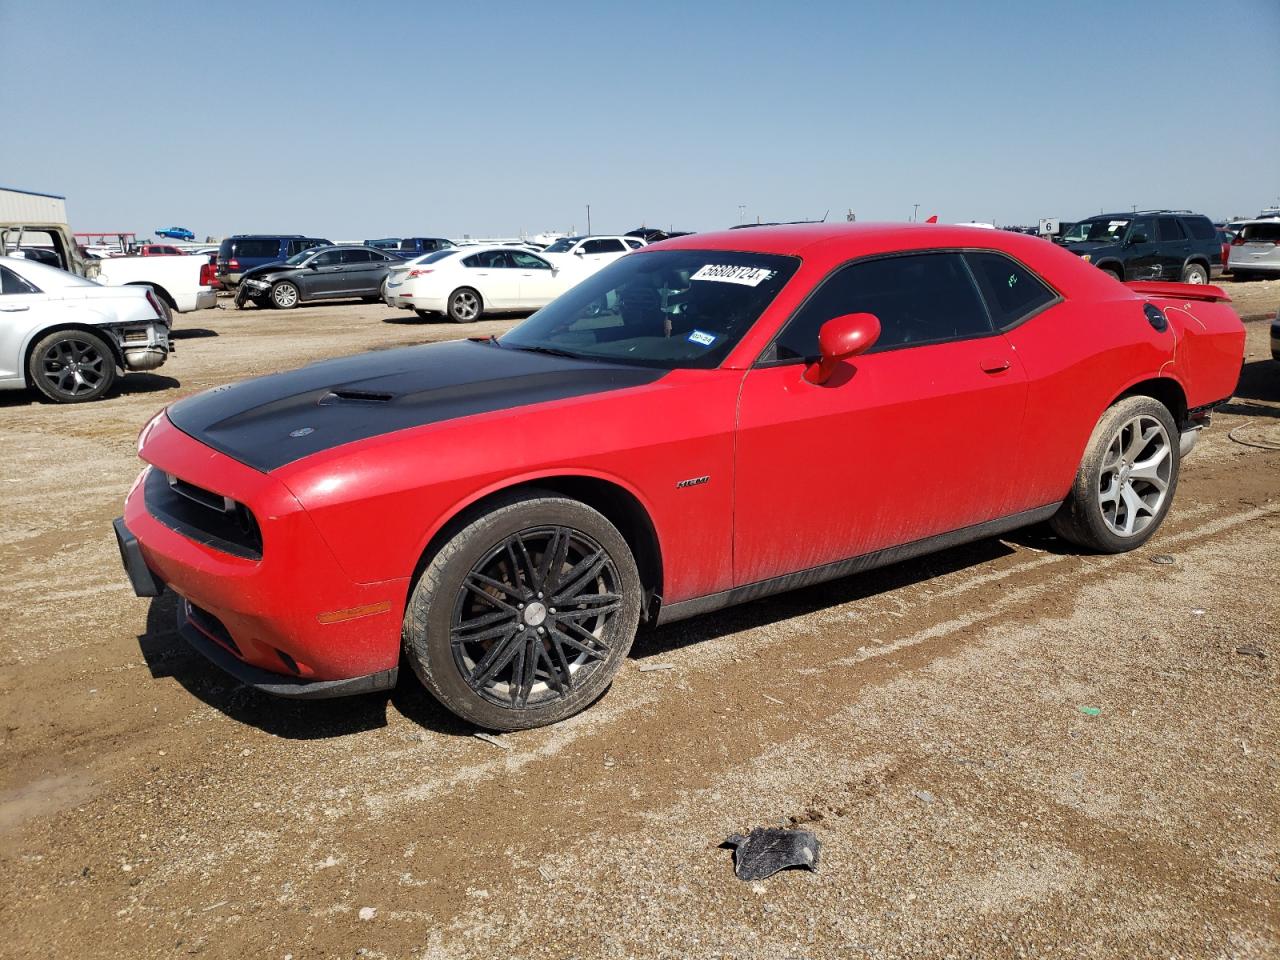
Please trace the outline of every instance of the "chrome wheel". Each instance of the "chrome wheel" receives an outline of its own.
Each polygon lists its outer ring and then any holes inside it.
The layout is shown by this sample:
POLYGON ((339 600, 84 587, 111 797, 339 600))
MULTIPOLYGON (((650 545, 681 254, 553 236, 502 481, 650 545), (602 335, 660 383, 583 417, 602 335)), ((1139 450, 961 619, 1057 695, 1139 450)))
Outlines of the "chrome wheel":
POLYGON ((451 312, 456 320, 465 322, 475 320, 480 314, 480 302, 478 297, 474 292, 464 290, 454 294, 451 305, 451 312))
POLYGON ((488 551, 467 575, 454 605, 450 634, 453 659, 468 687, 486 700, 502 706, 524 708, 564 698, 590 680, 595 671, 609 659, 617 630, 612 628, 623 605, 620 576, 613 560, 601 545, 580 530, 563 526, 543 526, 518 531, 488 551))
POLYGON ((288 309, 295 306, 298 301, 298 291, 296 287, 289 283, 280 283, 275 286, 272 291, 272 300, 277 307, 288 309))
POLYGON ((1132 537, 1144 531, 1159 514, 1167 497, 1174 463, 1170 437, 1163 424, 1154 417, 1143 414, 1124 422, 1108 444, 1101 466, 1098 489, 1098 502, 1104 522, 1113 533, 1121 537, 1132 537))
POLYGON ((112 359, 104 356, 94 344, 74 336, 70 336, 52 343, 45 351, 40 360, 40 373, 54 393, 70 398, 83 396, 97 391, 107 376, 107 365, 115 363, 112 359))
POLYGON ((1183 282, 1190 284, 1194 284, 1198 285, 1207 283, 1207 280, 1203 272, 1197 269, 1189 270, 1183 282))

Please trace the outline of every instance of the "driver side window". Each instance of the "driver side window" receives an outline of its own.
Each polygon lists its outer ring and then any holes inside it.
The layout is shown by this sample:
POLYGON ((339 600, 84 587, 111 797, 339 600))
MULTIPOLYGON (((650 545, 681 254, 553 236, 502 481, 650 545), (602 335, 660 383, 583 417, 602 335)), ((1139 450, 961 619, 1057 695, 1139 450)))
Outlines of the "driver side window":
POLYGON ((824 281, 788 323, 774 345, 774 355, 763 359, 779 361, 816 358, 818 351, 818 332, 822 325, 838 315, 865 312, 874 314, 881 323, 881 335, 869 353, 893 349, 990 335, 993 331, 991 321, 963 258, 957 253, 930 253, 880 258, 846 265, 824 281))
POLYGON ((334 266, 340 264, 341 255, 341 251, 329 251, 316 256, 313 262, 318 267, 334 266))

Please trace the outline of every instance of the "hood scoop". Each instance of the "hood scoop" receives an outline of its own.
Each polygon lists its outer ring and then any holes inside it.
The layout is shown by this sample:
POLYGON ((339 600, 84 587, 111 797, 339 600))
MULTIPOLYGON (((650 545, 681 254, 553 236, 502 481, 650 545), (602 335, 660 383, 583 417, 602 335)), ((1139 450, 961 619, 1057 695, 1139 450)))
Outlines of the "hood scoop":
POLYGON ((394 397, 391 393, 373 391, 349 389, 330 390, 322 396, 318 402, 323 406, 343 403, 366 404, 381 404, 390 402, 394 397))

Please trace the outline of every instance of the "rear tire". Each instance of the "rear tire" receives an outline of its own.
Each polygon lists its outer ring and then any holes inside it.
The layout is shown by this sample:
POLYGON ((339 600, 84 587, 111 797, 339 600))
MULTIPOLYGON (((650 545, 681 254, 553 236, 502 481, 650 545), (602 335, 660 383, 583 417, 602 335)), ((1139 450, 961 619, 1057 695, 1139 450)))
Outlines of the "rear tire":
POLYGON ((28 382, 44 397, 57 403, 78 403, 99 399, 111 389, 116 379, 116 358, 107 342, 98 334, 74 329, 54 332, 39 340, 30 354, 27 366, 28 382))
POLYGON ((1128 396, 1107 410, 1094 430, 1069 495, 1050 522, 1057 535, 1088 550, 1105 553, 1123 553, 1141 546, 1156 532, 1172 505, 1180 469, 1179 433, 1172 414, 1162 403, 1148 396, 1128 396))
POLYGON ((479 320, 483 312, 483 302, 479 293, 471 288, 459 288, 450 295, 447 304, 447 314, 454 322, 463 323, 469 323, 479 320))
POLYGON ((604 693, 628 653, 638 624, 643 593, 634 558, 624 538, 603 515, 582 503, 542 490, 507 498, 457 531, 432 557, 413 591, 402 626, 406 655, 421 682, 446 708, 471 723, 493 730, 518 730, 554 723, 584 710, 604 693))
POLYGON ((1207 269, 1202 265, 1193 263, 1185 266, 1182 273, 1181 282, 1192 284, 1207 284, 1209 280, 1209 275, 1207 269))

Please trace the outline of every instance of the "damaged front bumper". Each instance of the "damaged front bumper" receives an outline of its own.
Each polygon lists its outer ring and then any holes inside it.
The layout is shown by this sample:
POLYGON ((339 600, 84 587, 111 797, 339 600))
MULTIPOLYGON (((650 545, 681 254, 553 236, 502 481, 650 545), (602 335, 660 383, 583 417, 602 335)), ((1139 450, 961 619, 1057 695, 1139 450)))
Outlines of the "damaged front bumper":
POLYGON ((123 369, 127 371, 148 371, 161 367, 174 350, 169 338, 169 330, 159 322, 147 324, 126 324, 107 328, 119 351, 123 369))

